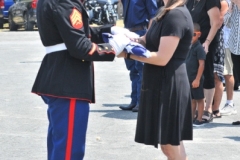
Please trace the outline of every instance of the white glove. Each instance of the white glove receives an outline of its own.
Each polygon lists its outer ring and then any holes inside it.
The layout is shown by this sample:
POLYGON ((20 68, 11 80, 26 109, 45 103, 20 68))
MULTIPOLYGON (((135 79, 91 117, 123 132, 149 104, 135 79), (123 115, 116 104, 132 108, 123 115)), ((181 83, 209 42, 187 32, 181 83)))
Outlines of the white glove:
POLYGON ((116 57, 117 56, 122 52, 127 45, 129 43, 130 43, 131 40, 123 34, 116 34, 118 35, 113 35, 112 38, 109 38, 109 43, 114 49, 116 57))
POLYGON ((118 34, 125 34, 127 37, 132 38, 137 38, 141 37, 137 34, 133 32, 131 32, 127 29, 122 27, 114 26, 112 27, 111 28, 111 34, 115 35, 118 34))
POLYGON ((114 26, 112 27, 111 28, 111 34, 115 35, 118 34, 124 34, 128 32, 131 32, 127 29, 122 27, 114 26))

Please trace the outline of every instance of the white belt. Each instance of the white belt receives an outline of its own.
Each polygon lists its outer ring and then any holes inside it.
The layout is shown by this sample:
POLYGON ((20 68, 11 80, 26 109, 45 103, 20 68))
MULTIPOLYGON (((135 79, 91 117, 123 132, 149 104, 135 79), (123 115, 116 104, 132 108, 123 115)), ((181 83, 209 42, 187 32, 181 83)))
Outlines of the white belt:
POLYGON ((65 44, 66 43, 60 43, 62 44, 52 45, 54 46, 49 46, 45 47, 46 51, 47 54, 53 52, 62 51, 63 50, 67 50, 67 48, 65 44))

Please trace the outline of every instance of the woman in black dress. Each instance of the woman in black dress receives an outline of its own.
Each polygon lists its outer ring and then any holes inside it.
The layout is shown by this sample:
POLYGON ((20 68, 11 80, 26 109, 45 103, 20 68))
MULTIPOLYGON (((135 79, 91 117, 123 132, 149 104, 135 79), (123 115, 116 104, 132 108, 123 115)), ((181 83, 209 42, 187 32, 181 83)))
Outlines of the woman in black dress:
POLYGON ((151 26, 145 36, 141 37, 137 40, 139 43, 144 44, 151 53, 151 58, 146 58, 126 53, 124 57, 144 62, 143 77, 140 102, 135 140, 137 142, 149 145, 153 145, 157 148, 159 143, 163 152, 169 159, 179 159, 183 160, 187 159, 182 140, 192 140, 192 127, 191 104, 190 88, 186 71, 185 60, 189 50, 193 33, 193 24, 191 16, 185 5, 185 0, 164 0, 165 6, 159 12, 153 20, 151 26))
POLYGON ((201 31, 201 36, 199 39, 203 46, 206 53, 207 53, 205 62, 204 73, 204 83, 203 85, 206 104, 205 105, 205 111, 203 116, 201 117, 207 122, 211 122, 213 119, 212 108, 213 98, 215 90, 214 73, 214 57, 216 53, 218 50, 219 42, 219 38, 220 34, 219 29, 221 27, 220 14, 220 10, 221 6, 220 4, 220 0, 188 0, 187 5, 187 7, 192 17, 194 23, 198 23, 200 25, 201 31))

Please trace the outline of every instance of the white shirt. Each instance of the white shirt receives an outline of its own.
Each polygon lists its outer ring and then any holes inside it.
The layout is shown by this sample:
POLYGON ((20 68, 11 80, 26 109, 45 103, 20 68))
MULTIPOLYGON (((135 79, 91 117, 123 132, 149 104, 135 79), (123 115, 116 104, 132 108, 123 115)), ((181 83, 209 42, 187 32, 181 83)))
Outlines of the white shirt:
POLYGON ((232 11, 232 13, 227 12, 225 16, 224 17, 224 21, 225 25, 231 29, 229 34, 229 38, 227 42, 228 44, 228 46, 231 52, 232 53, 236 55, 240 55, 240 11, 236 5, 234 5, 232 11))

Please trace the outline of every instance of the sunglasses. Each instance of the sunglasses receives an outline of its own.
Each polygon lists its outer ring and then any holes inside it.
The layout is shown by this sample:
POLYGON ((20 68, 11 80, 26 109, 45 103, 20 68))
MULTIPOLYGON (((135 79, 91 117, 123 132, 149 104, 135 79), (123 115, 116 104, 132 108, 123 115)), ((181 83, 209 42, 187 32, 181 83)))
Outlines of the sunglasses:
POLYGON ((198 35, 196 34, 201 32, 194 32, 193 35, 194 36, 198 35))

